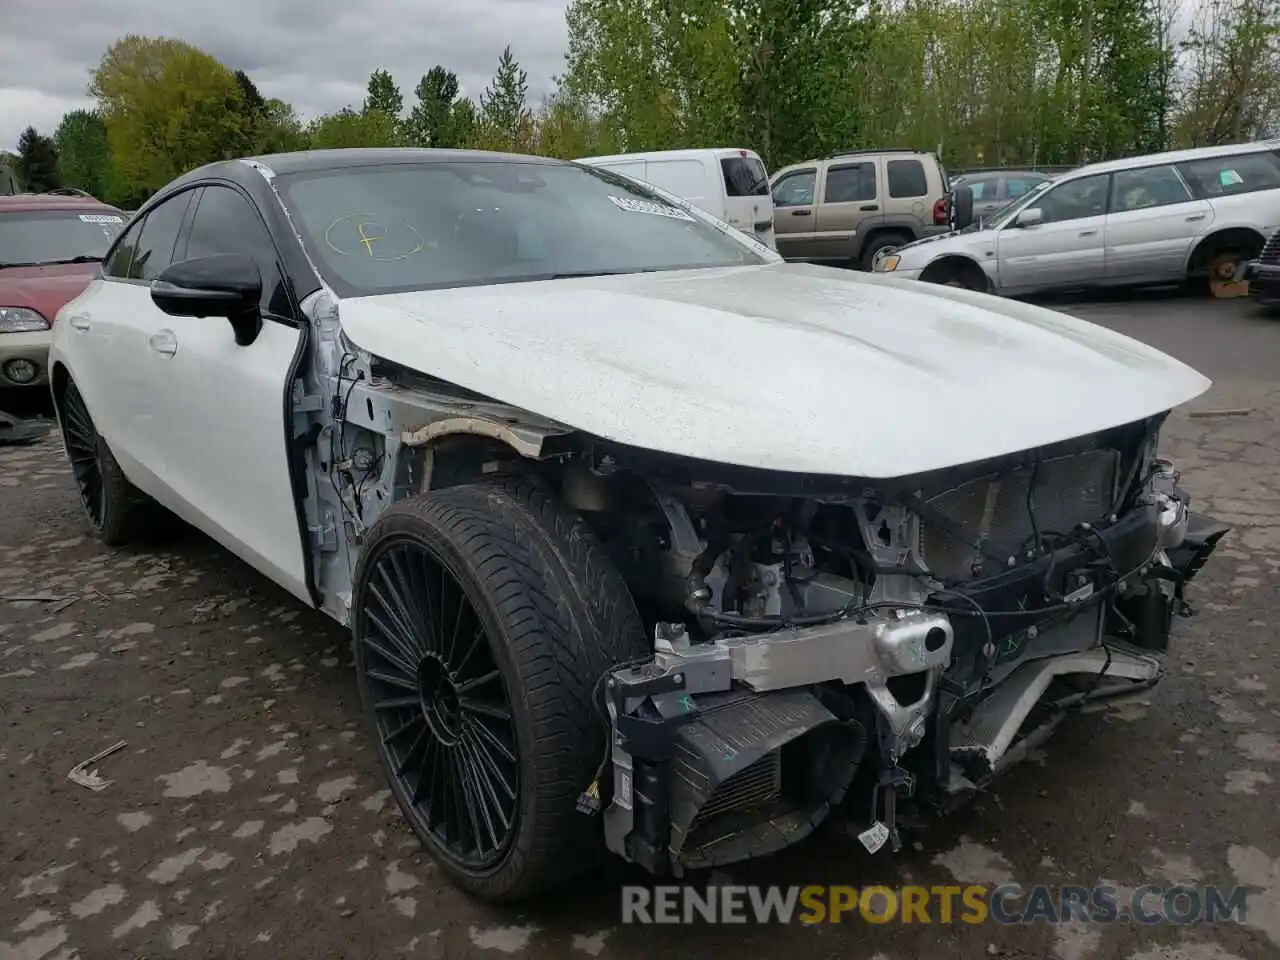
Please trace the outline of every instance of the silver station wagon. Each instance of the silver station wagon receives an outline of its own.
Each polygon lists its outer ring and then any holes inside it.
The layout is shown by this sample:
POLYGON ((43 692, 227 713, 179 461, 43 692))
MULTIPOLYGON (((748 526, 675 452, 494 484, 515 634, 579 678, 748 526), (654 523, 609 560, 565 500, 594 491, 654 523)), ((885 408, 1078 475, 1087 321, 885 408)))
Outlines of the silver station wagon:
POLYGON ((953 193, 954 232, 923 239, 878 255, 872 268, 877 272, 1005 295, 1017 295, 1070 288, 1157 285, 1187 281, 1209 286, 1218 295, 1228 290, 1241 266, 1259 254, 1268 236, 1280 226, 1280 140, 1180 151, 1087 165, 1040 184, 987 219, 974 216, 971 192, 962 189, 953 193))

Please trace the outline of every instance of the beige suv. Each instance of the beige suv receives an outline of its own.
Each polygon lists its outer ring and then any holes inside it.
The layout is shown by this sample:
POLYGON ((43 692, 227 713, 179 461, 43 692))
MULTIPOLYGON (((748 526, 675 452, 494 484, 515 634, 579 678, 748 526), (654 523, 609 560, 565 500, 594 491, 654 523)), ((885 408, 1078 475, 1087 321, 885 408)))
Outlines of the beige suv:
POLYGON ((775 210, 774 223, 778 252, 786 259, 857 266, 870 271, 877 252, 949 230, 948 176, 939 158, 933 153, 905 149, 856 151, 798 163, 777 171, 771 182, 775 210))

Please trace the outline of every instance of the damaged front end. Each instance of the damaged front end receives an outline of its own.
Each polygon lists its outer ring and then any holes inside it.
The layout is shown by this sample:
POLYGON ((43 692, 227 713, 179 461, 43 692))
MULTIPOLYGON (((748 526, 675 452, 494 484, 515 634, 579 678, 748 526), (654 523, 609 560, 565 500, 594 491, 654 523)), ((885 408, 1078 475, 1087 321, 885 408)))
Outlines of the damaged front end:
POLYGON ((653 660, 619 666, 600 684, 613 733, 606 776, 584 794, 584 809, 602 809, 608 848, 658 875, 716 866, 776 851, 802 840, 839 806, 848 809, 868 850, 899 846, 900 800, 945 810, 981 788, 1048 735, 1064 717, 1146 691, 1161 679, 1174 616, 1190 614, 1184 590, 1229 528, 1191 511, 1172 464, 1154 456, 1161 417, 1050 447, 902 481, 790 477, 703 467, 602 446, 563 477, 563 497, 594 522, 655 629, 653 660))

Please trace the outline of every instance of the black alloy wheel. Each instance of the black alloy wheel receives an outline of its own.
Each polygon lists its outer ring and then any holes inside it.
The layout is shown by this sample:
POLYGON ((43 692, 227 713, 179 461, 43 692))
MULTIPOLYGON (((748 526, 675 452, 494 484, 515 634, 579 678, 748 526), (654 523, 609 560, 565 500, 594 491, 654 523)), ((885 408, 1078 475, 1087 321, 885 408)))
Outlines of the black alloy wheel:
POLYGON ((95 531, 102 530, 105 516, 105 492, 102 453, 100 439, 82 396, 73 382, 66 389, 61 408, 61 421, 65 447, 83 506, 95 531))
POLYGON ((418 833, 430 839, 434 852, 469 873, 492 869, 502 862, 516 832, 520 786, 519 751, 511 700, 488 634, 468 593, 444 563, 414 539, 389 538, 378 545, 378 554, 371 560, 358 603, 362 613, 356 653, 359 677, 374 715, 379 751, 418 833))

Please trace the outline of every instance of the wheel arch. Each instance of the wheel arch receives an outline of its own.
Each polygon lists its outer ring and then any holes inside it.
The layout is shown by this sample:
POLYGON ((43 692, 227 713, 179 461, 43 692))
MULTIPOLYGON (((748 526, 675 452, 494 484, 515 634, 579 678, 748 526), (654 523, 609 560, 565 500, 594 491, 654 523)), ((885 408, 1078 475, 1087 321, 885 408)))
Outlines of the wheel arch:
POLYGON ((498 474, 519 475, 540 483, 555 468, 563 454, 578 449, 580 436, 573 430, 518 422, 516 417, 487 412, 483 414, 473 412, 435 419, 417 428, 404 430, 400 435, 396 475, 402 479, 396 485, 395 501, 414 495, 473 482, 498 474))
POLYGON ((991 290, 991 279, 976 259, 965 254, 957 253, 946 253, 933 260, 921 271, 920 279, 925 282, 941 282, 943 277, 957 274, 970 276, 981 281, 984 290, 991 290))
POLYGON ((60 415, 61 404, 70 380, 70 373, 62 360, 55 360, 50 369, 49 376, 51 391, 53 395, 55 406, 55 411, 60 415))
POLYGON ((858 234, 858 242, 856 252, 856 257, 861 258, 869 247, 878 239, 886 235, 905 237, 906 243, 917 239, 917 233, 910 224, 902 223, 895 223, 891 222, 878 224, 864 234, 858 234))
POLYGON ((1187 260, 1186 271, 1189 276, 1198 276, 1206 272, 1215 255, 1225 250, 1242 249, 1246 251, 1260 251, 1267 240, 1262 232, 1250 226, 1238 225, 1216 229, 1200 240, 1193 249, 1187 260))

